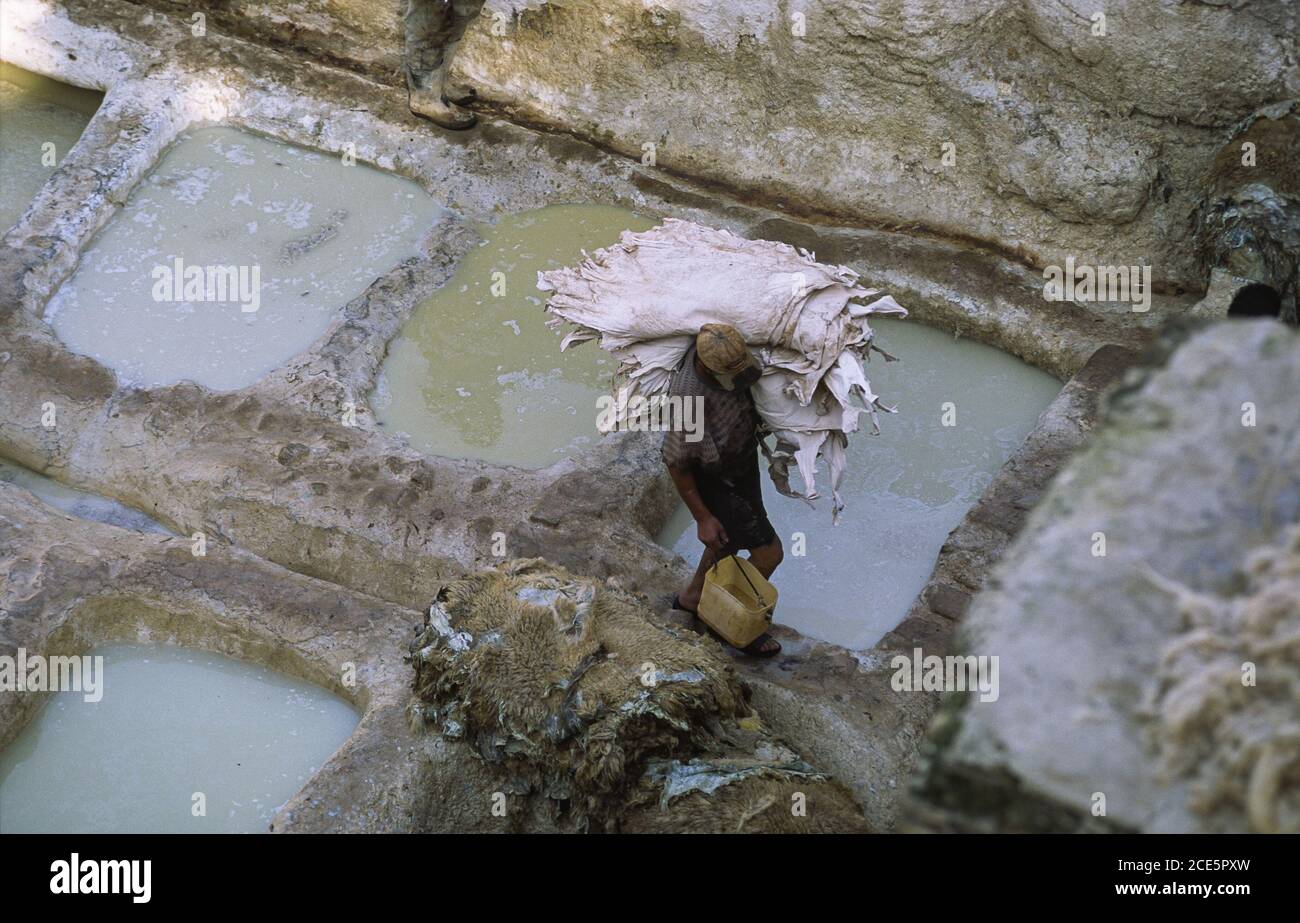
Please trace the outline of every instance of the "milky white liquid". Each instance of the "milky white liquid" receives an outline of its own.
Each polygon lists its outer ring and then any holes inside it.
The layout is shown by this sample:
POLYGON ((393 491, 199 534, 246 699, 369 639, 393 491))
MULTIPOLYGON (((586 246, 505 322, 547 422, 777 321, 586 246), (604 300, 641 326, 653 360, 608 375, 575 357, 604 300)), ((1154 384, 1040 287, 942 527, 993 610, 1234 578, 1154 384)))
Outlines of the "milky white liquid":
POLYGON ((71 350, 100 360, 133 385, 156 386, 188 379, 221 391, 247 386, 313 344, 348 301, 362 293, 376 278, 416 252, 417 242, 443 210, 413 182, 360 164, 345 165, 339 156, 310 151, 223 126, 190 131, 171 147, 83 254, 75 273, 50 299, 45 316, 71 350), (233 285, 197 296, 168 284, 180 257, 181 269, 198 267, 206 279, 212 267, 232 267, 249 286, 233 285))
POLYGON ((7 231, 24 213, 37 193, 79 138, 102 99, 102 94, 62 84, 5 64, 0 64, 0 233, 7 231))
POLYGON ((150 832, 201 833, 264 832, 276 812, 349 737, 358 722, 358 714, 342 699, 309 683, 215 654, 166 646, 108 645, 89 652, 104 657, 102 700, 87 703, 82 692, 58 691, 0 757, 0 833, 39 832, 150 832), (196 793, 205 799, 206 816, 195 816, 196 793))
POLYGON ((561 336, 545 326, 544 294, 536 289, 536 272, 579 262, 583 252, 616 244, 623 230, 645 231, 657 223, 621 208, 593 205, 558 205, 507 216, 479 230, 486 242, 470 251, 444 286, 419 305, 389 349, 372 403, 381 428, 404 434, 413 446, 427 453, 532 468, 542 468, 584 448, 600 437, 596 428, 599 396, 607 394, 616 363, 593 342, 560 353, 561 336))
POLYGON ((166 529, 146 515, 110 499, 69 487, 23 467, 0 460, 0 482, 11 483, 28 491, 47 504, 77 518, 104 523, 138 531, 168 534, 166 529))

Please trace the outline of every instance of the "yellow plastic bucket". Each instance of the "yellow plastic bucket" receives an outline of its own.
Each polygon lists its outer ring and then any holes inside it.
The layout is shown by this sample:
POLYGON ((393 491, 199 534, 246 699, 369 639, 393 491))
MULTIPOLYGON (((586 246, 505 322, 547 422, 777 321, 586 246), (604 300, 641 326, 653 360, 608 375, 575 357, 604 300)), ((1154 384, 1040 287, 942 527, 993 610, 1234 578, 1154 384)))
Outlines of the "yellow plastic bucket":
POLYGON ((776 588, 747 560, 732 555, 715 563, 707 572, 698 608, 698 617, 730 644, 738 648, 746 647, 759 637, 770 625, 778 594, 776 588))

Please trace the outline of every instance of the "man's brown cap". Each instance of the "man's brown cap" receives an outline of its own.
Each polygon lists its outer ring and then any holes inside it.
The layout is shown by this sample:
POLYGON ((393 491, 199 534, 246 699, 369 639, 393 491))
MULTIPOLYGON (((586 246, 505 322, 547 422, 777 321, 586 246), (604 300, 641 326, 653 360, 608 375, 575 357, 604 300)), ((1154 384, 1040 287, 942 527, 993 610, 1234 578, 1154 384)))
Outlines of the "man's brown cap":
POLYGON ((741 334, 731 325, 711 323, 702 326, 696 338, 696 351, 701 362, 711 373, 734 376, 750 366, 759 367, 758 363, 749 350, 741 334))

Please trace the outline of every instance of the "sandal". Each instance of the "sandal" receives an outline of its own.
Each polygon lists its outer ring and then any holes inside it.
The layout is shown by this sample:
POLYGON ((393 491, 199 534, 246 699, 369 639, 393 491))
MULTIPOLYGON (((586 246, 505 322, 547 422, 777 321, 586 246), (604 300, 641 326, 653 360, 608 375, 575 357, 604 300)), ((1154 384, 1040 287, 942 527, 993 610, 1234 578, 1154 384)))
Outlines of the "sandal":
POLYGON ((742 654, 758 658, 767 658, 772 657, 780 653, 782 649, 781 644, 772 637, 770 633, 765 632, 757 639, 741 650, 742 654))
POLYGON ((698 617, 698 611, 687 608, 680 603, 679 594, 674 593, 671 602, 671 608, 675 610, 686 612, 694 616, 698 617))
MULTIPOLYGON (((707 633, 723 644, 744 655, 759 658, 770 658, 782 652, 782 645, 769 633, 765 632, 744 648, 736 648, 704 621, 700 620, 698 624, 704 628, 707 633)), ((674 608, 681 608, 675 596, 673 597, 674 608)), ((691 612, 691 610, 681 609, 681 611, 691 612)), ((699 614, 695 613, 697 620, 699 614)))

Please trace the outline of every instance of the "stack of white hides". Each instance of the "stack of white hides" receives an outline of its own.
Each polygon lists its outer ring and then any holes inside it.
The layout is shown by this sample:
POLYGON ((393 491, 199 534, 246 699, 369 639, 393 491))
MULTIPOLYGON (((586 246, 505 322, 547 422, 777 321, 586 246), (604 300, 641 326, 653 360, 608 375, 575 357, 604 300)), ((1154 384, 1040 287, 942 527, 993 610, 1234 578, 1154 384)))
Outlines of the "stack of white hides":
POLYGON ((874 348, 868 314, 907 316, 907 312, 888 295, 862 305, 879 292, 857 286, 858 274, 847 267, 817 263, 811 254, 779 242, 747 240, 729 232, 669 218, 660 226, 644 233, 623 232, 619 244, 585 255, 580 266, 538 273, 538 289, 551 293, 547 306, 551 329, 572 325, 560 348, 593 339, 619 360, 619 377, 626 383, 617 396, 618 416, 608 429, 623 428, 629 410, 646 406, 643 400, 667 393, 672 377, 701 326, 723 322, 738 329, 763 362, 764 372, 753 390, 756 408, 777 445, 762 444, 773 482, 783 494, 812 501, 819 497, 814 480, 818 456, 827 462, 836 519, 843 506, 838 490, 846 462, 847 435, 857 430, 862 409, 871 416, 873 433, 879 433, 876 411, 894 412, 873 394, 862 364, 874 348), (788 482, 792 460, 799 470, 805 489, 797 493, 788 482))

